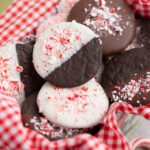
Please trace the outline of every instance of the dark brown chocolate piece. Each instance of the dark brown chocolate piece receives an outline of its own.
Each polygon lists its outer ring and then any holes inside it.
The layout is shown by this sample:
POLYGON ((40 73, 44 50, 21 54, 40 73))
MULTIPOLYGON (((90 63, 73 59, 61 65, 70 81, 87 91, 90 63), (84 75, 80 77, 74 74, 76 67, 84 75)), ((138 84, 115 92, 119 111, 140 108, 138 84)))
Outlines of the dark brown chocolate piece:
POLYGON ((78 22, 88 26, 89 27, 99 35, 100 39, 102 42, 102 46, 103 56, 106 56, 118 53, 118 52, 122 51, 127 47, 129 43, 131 43, 135 36, 136 28, 136 23, 133 11, 131 10, 124 0, 105 0, 106 2, 106 7, 99 4, 99 1, 95 0, 80 0, 71 10, 67 20, 68 21, 76 20, 78 22), (110 21, 106 23, 107 19, 106 19, 102 19, 106 17, 107 18, 107 17, 112 21, 110 21), (112 17, 112 18, 107 16, 111 16, 112 13, 112 17), (109 11, 105 11, 108 9, 109 7, 109 11), (115 19, 115 21, 111 20, 115 19), (99 11, 102 10, 103 12, 99 11), (113 15, 114 12, 115 15, 113 15))
POLYGON ((40 89, 44 82, 44 81, 36 72, 33 65, 32 60, 33 47, 34 45, 30 43, 31 44, 23 44, 19 43, 21 44, 16 44, 16 49, 18 57, 19 63, 19 65, 23 67, 23 72, 21 74, 21 81, 24 83, 25 87, 25 96, 27 97, 36 91, 40 89))
POLYGON ((38 91, 27 98, 23 103, 21 111, 22 117, 22 121, 25 127, 29 128, 36 131, 40 133, 50 140, 51 141, 63 139, 72 137, 77 135, 81 133, 88 133, 95 134, 100 130, 100 126, 103 126, 101 125, 97 126, 93 128, 83 129, 70 129, 59 127, 51 123, 41 114, 39 112, 36 101, 38 93, 38 91))
POLYGON ((97 38, 95 38, 89 42, 84 46, 74 55, 67 61, 54 71, 48 76, 44 79, 46 80, 52 84, 59 87, 72 87, 81 85, 85 83, 95 76, 99 68, 100 68, 102 55, 101 52, 101 48, 99 42, 97 38))
POLYGON ((149 95, 150 89, 150 53, 149 49, 143 48, 138 49, 138 48, 123 53, 116 56, 105 65, 104 71, 102 75, 102 81, 101 83, 105 91, 108 96, 113 102, 118 101, 122 101, 127 102, 133 105, 134 106, 140 106, 150 104, 150 93, 149 95))
POLYGON ((138 47, 146 47, 150 49, 150 19, 143 18, 139 17, 137 17, 137 21, 138 33, 136 37, 138 47))

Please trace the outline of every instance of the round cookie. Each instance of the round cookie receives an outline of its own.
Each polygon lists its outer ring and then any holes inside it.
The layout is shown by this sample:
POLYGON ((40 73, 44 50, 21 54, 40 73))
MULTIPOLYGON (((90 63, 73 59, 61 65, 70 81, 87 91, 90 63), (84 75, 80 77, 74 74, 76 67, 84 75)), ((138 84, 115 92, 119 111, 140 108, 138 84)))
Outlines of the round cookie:
POLYGON ((100 123, 107 112, 108 110, 109 102, 108 104, 108 99, 102 88, 95 80, 96 79, 91 79, 90 81, 80 86, 72 88, 59 88, 52 85, 47 82, 41 89, 38 95, 37 102, 39 110, 49 121, 59 126, 69 128, 90 128, 100 123))
POLYGON ((22 117, 22 121, 25 127, 29 128, 36 131, 40 133, 50 140, 51 141, 58 140, 66 138, 70 138, 79 134, 84 133, 90 133, 94 135, 95 134, 99 131, 102 125, 97 126, 92 128, 84 129, 71 129, 59 127, 54 124, 51 123, 41 114, 39 112, 36 101, 37 99, 38 91, 27 98, 23 103, 21 111, 22 117))
POLYGON ((127 47, 129 43, 131 43, 135 36, 136 28, 136 23, 135 19, 134 14, 124 0, 101 0, 103 1, 95 0, 80 0, 72 9, 67 19, 67 21, 69 21, 76 20, 76 21, 85 25, 92 29, 99 36, 102 46, 103 56, 107 56, 118 53, 118 52, 122 51, 127 47))
POLYGON ((38 38, 42 32, 43 32, 52 25, 59 23, 64 22, 66 21, 66 17, 64 13, 60 13, 58 14, 57 14, 53 16, 50 17, 42 22, 39 26, 36 32, 36 38, 38 38))
POLYGON ((33 56, 33 60, 34 66, 39 75, 47 81, 52 84, 59 87, 72 87, 77 86, 83 84, 88 81, 95 76, 101 64, 101 49, 99 41, 93 31, 87 27, 78 23, 74 22, 65 22, 67 23, 62 23, 52 26, 42 33, 37 40, 34 47, 33 56))
POLYGON ((131 50, 118 55, 117 55, 108 62, 105 66, 104 71, 102 75, 102 81, 101 83, 107 95, 111 100, 111 102, 121 101, 126 102, 134 106, 141 106, 145 105, 150 104, 150 93, 149 95, 150 89, 150 52, 148 48, 138 48, 131 50))

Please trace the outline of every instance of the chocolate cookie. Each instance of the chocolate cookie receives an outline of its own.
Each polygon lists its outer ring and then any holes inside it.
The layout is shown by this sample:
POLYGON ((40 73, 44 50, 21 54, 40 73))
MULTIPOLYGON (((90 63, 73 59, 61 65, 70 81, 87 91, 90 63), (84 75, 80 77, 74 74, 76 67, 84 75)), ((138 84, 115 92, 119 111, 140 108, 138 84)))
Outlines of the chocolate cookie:
POLYGON ((93 128, 83 129, 71 129, 59 127, 54 124, 51 123, 40 113, 39 112, 36 101, 37 99, 37 97, 38 91, 27 98, 24 102, 22 106, 21 112, 22 116, 22 120, 25 127, 29 128, 36 131, 40 133, 50 140, 51 141, 58 140, 66 138, 69 138, 77 135, 81 133, 87 133, 96 134, 99 130, 102 125, 97 126, 93 128))
POLYGON ((134 106, 140 106, 150 104, 150 93, 149 95, 150 89, 150 52, 148 48, 142 48, 138 49, 138 48, 123 53, 116 56, 105 65, 104 71, 102 75, 102 85, 109 98, 110 98, 112 102, 119 101, 127 102, 133 105, 134 106))
POLYGON ((26 42, 24 38, 25 43, 20 43, 16 44, 16 48, 18 59, 20 66, 22 66, 23 70, 21 73, 21 80, 24 84, 25 96, 27 97, 36 91, 40 89, 44 82, 44 81, 37 73, 34 68, 32 61, 32 56, 34 44, 35 43, 31 40, 26 39, 26 42))
POLYGON ((93 31, 87 27, 78 23, 74 22, 70 22, 64 23, 57 24, 49 28, 40 35, 36 42, 35 47, 34 45, 33 60, 34 66, 39 75, 47 81, 52 84, 59 87, 72 87, 76 86, 81 85, 88 81, 95 76, 101 64, 101 49, 99 41, 93 31))
POLYGON ((118 53, 118 52, 122 51, 127 47, 129 43, 131 43, 135 36, 136 27, 136 23, 135 19, 134 14, 129 7, 124 1, 125 0, 104 0, 100 1, 96 0, 80 0, 71 10, 67 20, 68 21, 76 20, 76 21, 85 25, 92 29, 99 37, 102 44, 103 57, 104 56, 106 56, 118 53))

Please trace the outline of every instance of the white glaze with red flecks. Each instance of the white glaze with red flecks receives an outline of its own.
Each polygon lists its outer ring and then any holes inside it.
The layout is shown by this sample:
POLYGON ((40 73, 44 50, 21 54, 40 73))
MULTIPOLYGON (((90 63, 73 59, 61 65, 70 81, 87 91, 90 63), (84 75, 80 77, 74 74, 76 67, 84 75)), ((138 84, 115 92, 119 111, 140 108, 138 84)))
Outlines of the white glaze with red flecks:
POLYGON ((42 32, 43 32, 52 25, 54 25, 58 23, 65 22, 66 21, 66 17, 65 14, 61 13, 57 14, 48 18, 41 23, 38 28, 36 32, 36 38, 38 38, 42 32))
POLYGON ((19 67, 18 60, 16 50, 16 45, 14 44, 8 44, 7 46, 1 47, 0 48, 0 86, 5 88, 8 91, 14 96, 15 96, 16 100, 20 103, 23 101, 24 95, 24 90, 23 92, 24 87, 23 83, 22 83, 20 78, 20 74, 23 70, 23 69, 20 65, 19 67))
POLYGON ((61 66, 62 64, 68 60, 75 54, 84 46, 89 42, 96 37, 95 33, 87 27, 74 21, 72 22, 67 22, 54 25, 50 27, 40 35, 36 42, 33 53, 33 63, 36 70, 41 77, 45 78, 57 68, 61 66))
POLYGON ((96 79, 91 79, 90 81, 78 87, 70 88, 59 88, 47 83, 42 87, 38 95, 37 102, 40 112, 51 122, 61 127, 74 128, 88 128, 93 126, 96 125, 101 122, 108 109, 108 99, 105 93, 102 88, 95 80, 96 79))

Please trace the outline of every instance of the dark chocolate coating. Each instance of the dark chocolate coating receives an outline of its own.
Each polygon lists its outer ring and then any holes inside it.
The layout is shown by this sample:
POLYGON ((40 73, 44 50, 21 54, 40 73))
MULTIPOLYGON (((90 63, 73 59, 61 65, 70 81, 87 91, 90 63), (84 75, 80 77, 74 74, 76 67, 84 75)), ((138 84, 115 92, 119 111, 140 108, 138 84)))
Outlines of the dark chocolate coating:
POLYGON ((72 87, 81 85, 85 83, 95 76, 99 68, 100 68, 102 55, 101 52, 101 48, 99 42, 97 38, 95 38, 89 42, 84 46, 74 55, 67 61, 60 66, 60 67, 55 69, 52 73, 45 78, 45 80, 46 80, 52 84, 59 87, 72 87))
POLYGON ((139 48, 140 47, 146 47, 150 49, 150 19, 143 18, 139 17, 136 17, 137 21, 137 25, 139 29, 139 31, 136 37, 137 43, 139 48))
MULTIPOLYGON (((106 7, 107 5, 110 9, 115 8, 115 12, 120 15, 122 19, 120 23, 121 28, 122 26, 123 31, 123 35, 121 35, 117 33, 114 34, 116 35, 111 35, 104 31, 98 31, 94 29, 95 32, 99 35, 102 42, 102 48, 103 56, 107 56, 118 53, 121 51, 122 51, 127 47, 129 43, 131 43, 135 36, 136 28, 136 23, 133 11, 131 10, 124 0, 106 0, 106 7), (117 10, 118 7, 122 8, 119 10, 117 10), (126 24, 129 23, 129 25, 126 24)), ((80 23, 84 24, 85 18, 92 18, 89 14, 90 10, 94 7, 96 7, 100 8, 100 5, 98 4, 93 0, 80 0, 72 9, 67 19, 67 21, 70 21, 75 20, 80 23), (88 10, 86 13, 85 8, 89 9, 88 10), (91 5, 91 6, 89 5, 90 3, 91 5)), ((88 26, 92 29, 93 30, 92 26, 88 26)))
POLYGON ((46 122, 48 123, 42 123, 42 121, 41 119, 45 117, 40 113, 39 112, 36 101, 38 93, 38 91, 27 98, 23 103, 21 111, 22 117, 22 121, 25 127, 29 128, 36 131, 40 133, 50 140, 51 141, 63 139, 72 137, 77 135, 81 133, 90 133, 94 135, 101 129, 99 128, 103 126, 101 125, 99 125, 92 128, 84 129, 67 129, 60 127, 58 127, 48 121, 46 122), (35 121, 36 119, 36 123, 35 121))
MULTIPOLYGON (((115 56, 114 58, 107 63, 104 69, 104 71, 102 75, 102 81, 101 83, 105 91, 108 96, 113 102, 115 101, 119 101, 119 100, 130 103, 134 106, 138 106, 150 104, 150 97, 148 89, 150 88, 150 83, 145 84, 145 80, 146 78, 150 79, 147 77, 147 73, 150 72, 150 53, 149 49, 145 48, 142 48, 138 49, 138 48, 123 53, 115 56), (139 85, 140 89, 134 96, 131 101, 130 98, 129 90, 123 91, 129 94, 124 94, 128 97, 125 98, 122 90, 121 92, 121 89, 127 85, 129 85, 129 82, 133 82, 130 80, 134 80, 136 81, 140 80, 141 78, 141 81, 139 85), (118 100, 115 99, 113 95, 118 95, 118 100), (116 93, 114 94, 111 92, 116 91, 116 93), (122 95, 122 97, 121 98, 120 91, 122 95)), ((131 83, 131 87, 132 89, 132 85, 131 83)))
POLYGON ((44 81, 36 72, 33 65, 32 60, 33 47, 34 45, 30 43, 31 44, 16 44, 16 49, 18 57, 19 63, 19 65, 23 67, 23 72, 21 74, 21 80, 25 86, 25 96, 27 97, 36 91, 40 89, 44 82, 44 81))

